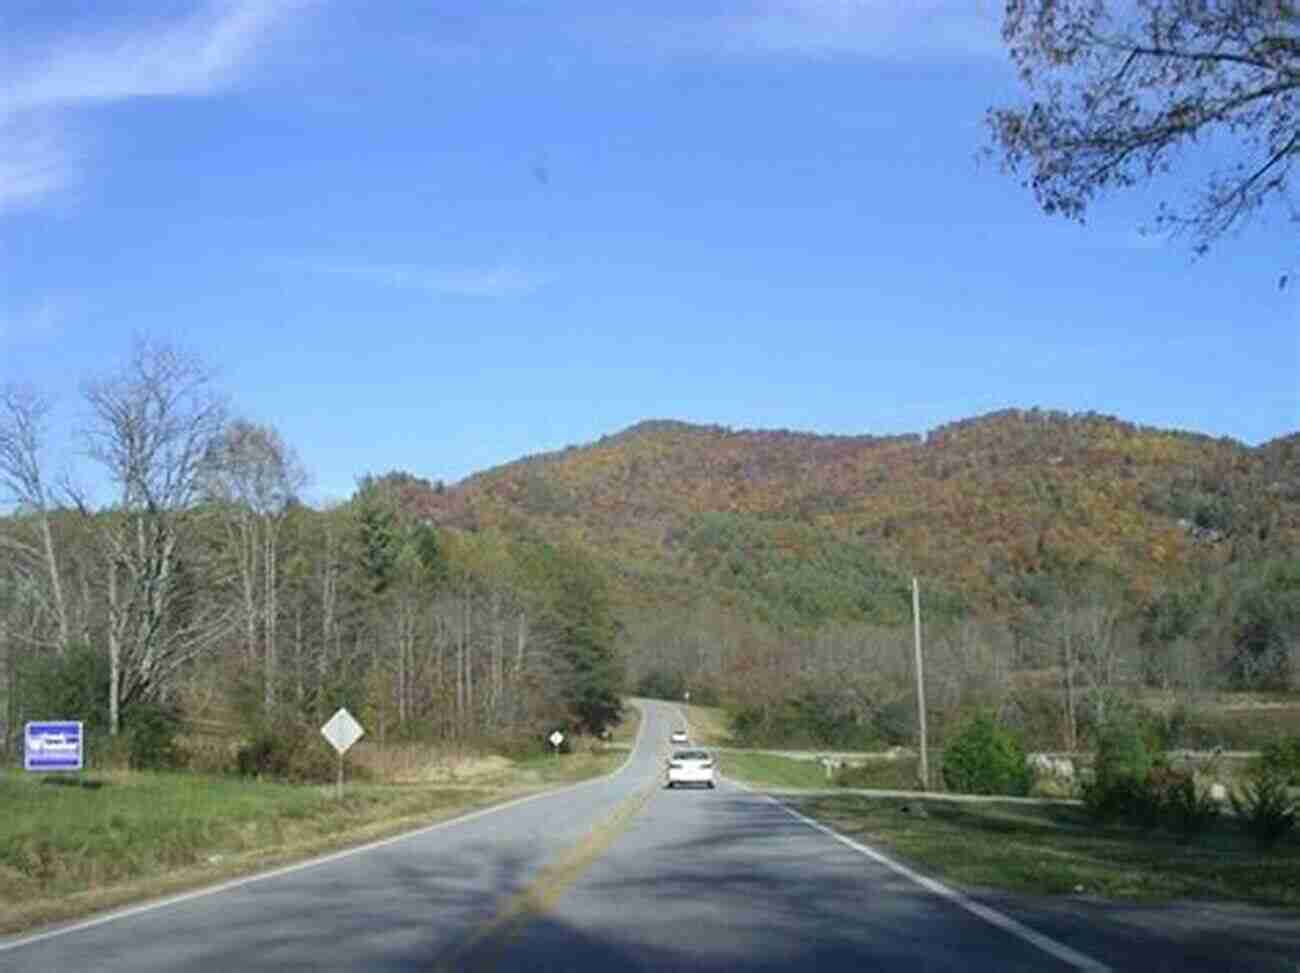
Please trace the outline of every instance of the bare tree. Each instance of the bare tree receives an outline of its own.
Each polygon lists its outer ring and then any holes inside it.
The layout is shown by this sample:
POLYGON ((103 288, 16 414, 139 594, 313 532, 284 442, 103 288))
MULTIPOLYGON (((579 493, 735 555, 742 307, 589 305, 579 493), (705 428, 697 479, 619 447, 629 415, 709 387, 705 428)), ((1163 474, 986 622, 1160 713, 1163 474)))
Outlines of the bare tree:
POLYGON ((35 519, 40 539, 35 546, 11 535, 0 535, 0 546, 42 575, 48 584, 48 606, 57 626, 57 648, 61 653, 69 643, 70 629, 68 612, 50 519, 52 503, 51 492, 42 473, 40 457, 50 403, 30 387, 7 385, 0 389, 0 485, 21 511, 30 513, 35 519))
POLYGON ((238 419, 230 423, 210 445, 204 459, 202 474, 205 493, 228 510, 227 528, 236 556, 243 600, 246 645, 250 661, 257 658, 260 626, 264 682, 264 707, 268 712, 274 707, 278 665, 277 647, 278 595, 281 574, 278 567, 280 534, 286 513, 307 479, 299 459, 274 428, 238 419))
POLYGON ((1026 180, 1044 211, 1080 220, 1096 195, 1106 190, 1130 187, 1171 170, 1176 151, 1193 148, 1222 158, 1226 146, 1230 163, 1211 172, 1191 206, 1161 205, 1156 225, 1191 234, 1198 252, 1269 201, 1282 202, 1297 215, 1287 193, 1291 169, 1300 153, 1300 7, 1292 0, 1007 0, 1003 34, 1012 58, 1035 97, 1028 107, 992 108, 988 117, 995 147, 1013 172, 1028 171, 1026 180))
POLYGON ((87 383, 84 391, 91 418, 86 434, 89 456, 101 465, 118 492, 113 508, 98 517, 107 570, 110 732, 119 733, 122 711, 133 702, 157 698, 178 668, 223 637, 229 626, 229 612, 218 600, 205 596, 194 581, 185 577, 186 558, 199 557, 187 520, 197 499, 202 463, 225 424, 225 402, 214 390, 212 375, 199 359, 169 344, 139 338, 124 369, 113 376, 87 383))

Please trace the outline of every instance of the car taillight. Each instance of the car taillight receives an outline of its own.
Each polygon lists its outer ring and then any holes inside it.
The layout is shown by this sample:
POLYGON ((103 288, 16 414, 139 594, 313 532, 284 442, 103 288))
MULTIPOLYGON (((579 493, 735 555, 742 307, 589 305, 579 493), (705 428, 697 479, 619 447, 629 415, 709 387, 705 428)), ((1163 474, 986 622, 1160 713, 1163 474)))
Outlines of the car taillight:
POLYGON ((669 764, 670 768, 677 769, 682 769, 684 765, 682 762, 673 760, 669 764))

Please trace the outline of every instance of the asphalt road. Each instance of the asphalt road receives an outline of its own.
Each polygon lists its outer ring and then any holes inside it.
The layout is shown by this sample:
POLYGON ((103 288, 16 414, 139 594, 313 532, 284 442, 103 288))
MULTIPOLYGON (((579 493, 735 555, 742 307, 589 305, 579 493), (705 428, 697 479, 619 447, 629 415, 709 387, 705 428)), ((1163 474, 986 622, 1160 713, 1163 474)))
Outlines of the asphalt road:
POLYGON ((1217 934, 1203 913, 1164 923, 1155 912, 1142 923, 1077 904, 1010 899, 974 901, 803 821, 775 801, 725 782, 715 791, 662 789, 662 761, 669 731, 681 724, 675 706, 648 702, 640 736, 625 766, 615 775, 292 869, 0 944, 0 970, 406 970, 583 971, 972 970, 1095 970, 1300 969, 1300 934, 1283 920, 1234 937, 1217 934))

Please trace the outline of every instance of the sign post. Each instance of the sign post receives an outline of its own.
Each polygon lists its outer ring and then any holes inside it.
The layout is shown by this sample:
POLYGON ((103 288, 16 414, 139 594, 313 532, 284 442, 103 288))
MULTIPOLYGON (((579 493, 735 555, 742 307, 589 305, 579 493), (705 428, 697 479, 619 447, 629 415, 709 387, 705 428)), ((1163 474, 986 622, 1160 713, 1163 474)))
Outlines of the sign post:
POLYGON ((553 756, 558 756, 558 751, 565 738, 563 733, 558 730, 552 732, 548 738, 553 748, 553 756))
POLYGON ((84 764, 84 742, 83 725, 82 721, 49 721, 45 722, 26 722, 25 727, 25 770, 38 772, 67 771, 82 771, 84 764))
POLYGON ((341 800, 343 795, 343 757, 346 751, 364 735, 364 730, 346 708, 340 708, 321 729, 321 733, 334 748, 338 755, 338 764, 336 794, 337 799, 341 800))

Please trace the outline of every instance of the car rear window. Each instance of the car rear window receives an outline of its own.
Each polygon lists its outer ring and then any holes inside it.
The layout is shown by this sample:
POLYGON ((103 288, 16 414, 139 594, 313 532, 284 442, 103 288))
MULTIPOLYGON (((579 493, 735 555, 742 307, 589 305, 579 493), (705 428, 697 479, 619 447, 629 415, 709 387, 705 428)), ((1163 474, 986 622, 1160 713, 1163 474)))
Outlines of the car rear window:
POLYGON ((709 755, 706 751, 696 750, 689 750, 685 751, 678 751, 673 754, 673 759, 678 760, 705 760, 709 759, 709 755))

